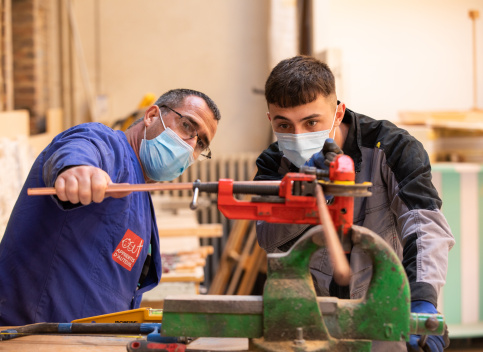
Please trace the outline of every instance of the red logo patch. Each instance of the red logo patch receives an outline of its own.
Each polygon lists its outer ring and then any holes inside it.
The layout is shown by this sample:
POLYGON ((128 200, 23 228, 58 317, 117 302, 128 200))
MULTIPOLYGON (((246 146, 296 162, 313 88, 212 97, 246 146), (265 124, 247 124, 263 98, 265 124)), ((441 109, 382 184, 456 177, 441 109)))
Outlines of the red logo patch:
POLYGON ((144 243, 143 239, 136 235, 135 233, 128 229, 125 234, 123 238, 115 250, 112 255, 113 260, 122 266, 126 269, 130 271, 136 262, 138 258, 144 243))

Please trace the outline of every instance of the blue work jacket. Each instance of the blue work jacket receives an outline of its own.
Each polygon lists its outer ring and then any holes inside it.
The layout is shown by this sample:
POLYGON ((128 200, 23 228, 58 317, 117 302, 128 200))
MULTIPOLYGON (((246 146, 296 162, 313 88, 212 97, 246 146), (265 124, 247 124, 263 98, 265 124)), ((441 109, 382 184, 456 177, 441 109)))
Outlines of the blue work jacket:
POLYGON ((86 206, 59 201, 55 196, 27 196, 27 188, 53 186, 60 171, 67 167, 75 165, 90 165, 98 167, 107 172, 114 183, 145 183, 141 166, 124 133, 97 123, 86 123, 69 129, 55 137, 36 159, 13 210, 0 246, 0 325, 21 325, 39 322, 68 322, 79 318, 131 309, 139 307, 143 292, 151 289, 157 285, 162 275, 158 233, 151 197, 148 192, 134 192, 123 198, 117 199, 109 197, 100 203, 92 203, 86 206), (152 257, 147 277, 139 286, 139 280, 151 246, 152 257))

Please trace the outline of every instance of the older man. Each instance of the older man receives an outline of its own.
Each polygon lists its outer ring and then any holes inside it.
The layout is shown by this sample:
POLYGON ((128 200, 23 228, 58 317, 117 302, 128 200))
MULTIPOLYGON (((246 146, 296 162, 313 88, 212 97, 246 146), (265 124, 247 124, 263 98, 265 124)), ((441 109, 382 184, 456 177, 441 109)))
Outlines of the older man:
POLYGON ((176 89, 163 94, 126 132, 116 131, 98 123, 88 123, 73 127, 55 137, 36 159, 13 211, 0 247, 0 325, 20 325, 38 322, 68 322, 74 319, 125 310, 139 307, 143 293, 157 286, 161 276, 161 264, 157 226, 150 194, 146 192, 121 193, 105 195, 106 187, 112 183, 139 183, 172 180, 178 176, 199 157, 210 157, 209 145, 216 132, 220 114, 214 102, 204 94, 190 89, 176 89), (27 197, 27 187, 55 186, 57 197, 27 197))

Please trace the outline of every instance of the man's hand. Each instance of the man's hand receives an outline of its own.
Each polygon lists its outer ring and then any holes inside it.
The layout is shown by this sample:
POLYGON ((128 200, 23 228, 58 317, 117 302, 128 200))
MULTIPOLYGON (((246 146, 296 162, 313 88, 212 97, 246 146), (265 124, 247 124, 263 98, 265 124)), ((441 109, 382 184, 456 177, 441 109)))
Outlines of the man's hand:
POLYGON ((343 152, 340 148, 335 142, 332 138, 328 138, 325 142, 322 151, 323 155, 324 153, 325 160, 324 162, 327 167, 329 167, 331 162, 333 161, 338 154, 343 154, 343 152))
MULTIPOLYGON (((112 182, 108 174, 104 171, 96 167, 83 165, 69 168, 62 172, 57 178, 54 186, 58 197, 62 201, 68 201, 74 204, 80 203, 84 205, 90 204, 92 202, 100 203, 104 200, 107 187, 112 182)), ((118 192, 116 193, 109 193, 109 196, 116 198, 124 197, 132 192, 118 192)))
POLYGON ((343 154, 342 150, 339 147, 332 138, 328 138, 325 142, 323 147, 321 151, 316 153, 307 161, 303 164, 306 166, 316 167, 318 169, 328 169, 331 161, 333 161, 337 154, 343 154))
MULTIPOLYGON (((445 336, 431 335, 411 335, 410 340, 407 344, 407 348, 409 352, 418 352, 422 351, 427 352, 443 352, 443 348, 444 349, 449 346, 449 341, 447 327, 445 326, 445 336)), ((436 314, 438 313, 435 307, 432 303, 425 301, 413 301, 411 304, 411 312, 416 313, 427 313, 436 314)))

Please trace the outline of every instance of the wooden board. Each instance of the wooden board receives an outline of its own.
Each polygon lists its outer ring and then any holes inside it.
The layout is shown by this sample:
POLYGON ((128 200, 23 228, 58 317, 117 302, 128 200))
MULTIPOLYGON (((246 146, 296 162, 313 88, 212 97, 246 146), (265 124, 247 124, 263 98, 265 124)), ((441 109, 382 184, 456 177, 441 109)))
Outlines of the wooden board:
POLYGON ((0 112, 0 137, 4 137, 13 139, 19 136, 29 136, 30 132, 29 119, 29 114, 27 110, 16 110, 10 111, 0 112))
POLYGON ((431 127, 461 129, 483 130, 483 110, 470 110, 468 111, 436 111, 418 112, 404 111, 399 113, 399 119, 402 124, 413 124, 431 126, 431 127))
POLYGON ((191 343, 189 345, 189 351, 222 351, 226 352, 231 351, 248 351, 249 345, 248 338, 211 338, 205 337, 203 338, 199 338, 191 343))
POLYGON ((125 352, 128 343, 140 337, 140 335, 130 336, 120 335, 118 336, 110 335, 31 335, 0 342, 0 351, 31 352, 52 352, 50 351, 62 352, 125 352))
MULTIPOLYGON (((53 351, 60 352, 125 352, 127 344, 137 339, 145 339, 145 336, 137 335, 130 336, 124 335, 33 335, 0 342, 0 351, 31 352, 49 352, 53 351)), ((248 339, 244 338, 199 338, 188 345, 189 351, 243 351, 248 350, 248 339)))
POLYGON ((201 224, 193 226, 184 226, 168 228, 169 227, 158 227, 159 237, 175 237, 190 236, 194 236, 202 238, 209 237, 221 237, 223 234, 222 224, 201 224))

